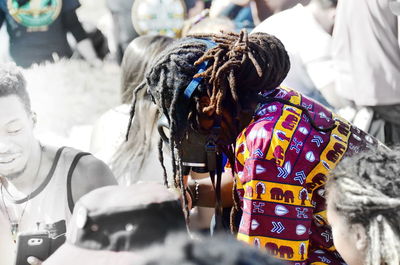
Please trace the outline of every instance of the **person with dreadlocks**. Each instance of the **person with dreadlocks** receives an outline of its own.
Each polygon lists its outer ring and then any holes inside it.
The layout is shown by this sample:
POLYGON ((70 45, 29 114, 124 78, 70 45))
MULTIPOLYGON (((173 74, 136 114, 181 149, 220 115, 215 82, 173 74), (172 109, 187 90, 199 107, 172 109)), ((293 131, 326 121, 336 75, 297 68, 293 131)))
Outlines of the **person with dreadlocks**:
POLYGON ((334 170, 332 178, 328 181, 327 195, 327 215, 332 228, 333 240, 338 251, 349 265, 396 265, 400 264, 400 181, 399 177, 400 169, 400 150, 390 150, 382 148, 369 152, 364 153, 354 158, 346 159, 334 170))
MULTIPOLYGON (((288 55, 282 43, 275 37, 266 33, 256 33, 249 35, 243 30, 240 34, 228 33, 213 35, 194 35, 177 41, 156 58, 146 76, 146 80, 135 89, 134 94, 146 86, 166 121, 170 136, 159 130, 171 147, 173 173, 176 178, 175 185, 180 187, 186 212, 191 204, 212 207, 216 205, 218 218, 221 206, 233 206, 232 218, 239 209, 243 211, 239 227, 232 227, 238 239, 266 250, 272 255, 293 264, 338 264, 342 261, 333 246, 330 230, 325 220, 324 186, 328 173, 344 156, 353 154, 376 145, 377 141, 324 107, 293 90, 279 86, 287 74, 290 67, 288 55), (211 181, 207 180, 191 181, 187 184, 188 167, 195 170, 207 168, 211 181), (221 167, 222 153, 228 157, 229 162, 223 174, 221 167)), ((131 120, 134 116, 135 104, 133 100, 131 120)), ((162 149, 160 159, 162 163, 162 149)))

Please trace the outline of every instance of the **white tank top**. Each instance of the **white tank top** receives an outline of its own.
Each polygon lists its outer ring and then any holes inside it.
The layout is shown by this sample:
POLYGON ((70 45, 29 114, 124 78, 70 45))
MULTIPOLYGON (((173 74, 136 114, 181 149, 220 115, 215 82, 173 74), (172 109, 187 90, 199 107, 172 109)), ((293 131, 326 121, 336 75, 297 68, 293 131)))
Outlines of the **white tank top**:
MULTIPOLYGON (((38 193, 33 193, 28 201, 17 204, 13 203, 3 186, 1 197, 0 206, 2 223, 10 223, 8 219, 8 214, 12 221, 18 222, 18 232, 32 232, 45 230, 49 231, 52 238, 60 238, 60 240, 65 240, 66 223, 70 220, 71 212, 68 202, 68 198, 72 201, 71 192, 67 183, 67 176, 71 168, 71 165, 75 157, 79 154, 86 154, 72 148, 59 148, 57 152, 51 168, 45 180, 38 189, 38 193), (21 215, 24 210, 24 213, 21 220, 21 215)), ((7 255, 13 255, 15 259, 16 246, 11 231, 11 225, 2 225, 0 228, 0 254, 7 255)), ((4 255, 0 259, 0 265, 8 265, 11 263, 3 263, 3 260, 10 260, 9 257, 3 259, 4 255)), ((70 171, 71 177, 73 171, 70 171)))

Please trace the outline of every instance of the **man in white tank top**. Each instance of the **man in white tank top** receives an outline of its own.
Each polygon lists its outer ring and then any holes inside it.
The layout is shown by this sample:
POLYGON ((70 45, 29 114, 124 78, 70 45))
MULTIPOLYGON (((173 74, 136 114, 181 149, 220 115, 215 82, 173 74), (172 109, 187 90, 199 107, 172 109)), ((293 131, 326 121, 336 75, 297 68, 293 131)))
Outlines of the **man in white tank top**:
POLYGON ((81 196, 98 187, 117 184, 115 179, 110 170, 105 164, 88 153, 84 153, 71 148, 56 148, 42 145, 34 136, 33 129, 36 121, 35 116, 31 110, 29 95, 26 90, 25 80, 19 68, 12 64, 0 64, 0 202, 0 219, 2 224, 0 228, 0 265, 7 264, 15 257, 15 241, 19 232, 31 232, 47 230, 52 238, 62 241, 65 240, 65 223, 69 220, 74 204, 81 196))

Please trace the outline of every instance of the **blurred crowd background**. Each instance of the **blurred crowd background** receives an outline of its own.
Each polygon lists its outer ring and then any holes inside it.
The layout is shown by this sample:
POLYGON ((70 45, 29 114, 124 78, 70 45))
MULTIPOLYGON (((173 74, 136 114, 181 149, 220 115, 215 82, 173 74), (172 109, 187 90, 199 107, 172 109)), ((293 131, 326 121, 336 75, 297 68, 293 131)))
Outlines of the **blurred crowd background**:
MULTIPOLYGON (((130 141, 125 142, 134 89, 140 85, 154 58, 176 39, 194 34, 205 34, 223 32, 240 32, 245 29, 249 34, 262 32, 274 35, 282 41, 289 55, 291 68, 282 85, 294 89, 320 103, 333 112, 337 113, 388 146, 400 144, 400 44, 399 1, 389 0, 165 0, 62 0, 63 6, 61 10, 56 9, 60 0, 47 1, 33 0, 0 0, 0 63, 13 61, 23 69, 37 122, 35 129, 36 136, 43 145, 72 147, 92 154, 106 163, 111 169, 119 184, 128 185, 138 182, 144 176, 148 180, 162 181, 163 171, 171 173, 170 152, 164 147, 166 170, 161 168, 158 159, 159 137, 156 127, 159 112, 147 92, 142 90, 137 96, 137 110, 129 132, 130 141), (42 16, 43 24, 35 25, 28 16, 42 16)), ((193 212, 191 225, 194 230, 207 234, 214 210, 197 208, 193 212)), ((88 205, 102 198, 102 193, 88 201, 88 205)), ((204 175, 193 173, 192 179, 202 179, 204 175)), ((325 115, 318 118, 329 120, 325 115)))

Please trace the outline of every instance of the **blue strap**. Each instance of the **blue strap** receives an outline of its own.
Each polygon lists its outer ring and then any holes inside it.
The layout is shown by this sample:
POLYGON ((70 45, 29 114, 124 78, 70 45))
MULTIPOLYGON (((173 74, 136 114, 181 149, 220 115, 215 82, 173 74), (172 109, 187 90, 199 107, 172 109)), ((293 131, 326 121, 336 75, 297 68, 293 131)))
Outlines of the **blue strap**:
MULTIPOLYGON (((203 77, 199 77, 197 78, 193 78, 186 88, 184 92, 184 95, 185 99, 189 100, 192 96, 194 92, 200 83, 202 81, 203 77)), ((208 50, 216 46, 217 45, 215 42, 205 39, 192 39, 195 41, 201 42, 207 45, 207 50, 208 50)), ((205 61, 198 66, 198 70, 196 74, 199 74, 205 71, 208 65, 208 61, 205 61)))
POLYGON ((216 46, 218 45, 214 42, 208 39, 194 38, 189 38, 193 41, 201 42, 207 46, 207 50, 208 50, 215 47, 216 46))

